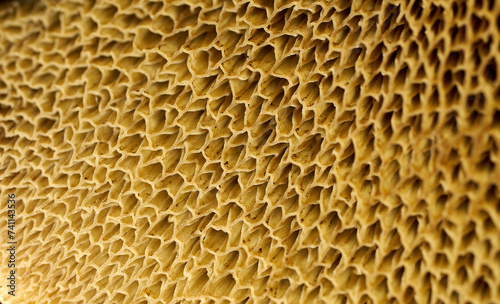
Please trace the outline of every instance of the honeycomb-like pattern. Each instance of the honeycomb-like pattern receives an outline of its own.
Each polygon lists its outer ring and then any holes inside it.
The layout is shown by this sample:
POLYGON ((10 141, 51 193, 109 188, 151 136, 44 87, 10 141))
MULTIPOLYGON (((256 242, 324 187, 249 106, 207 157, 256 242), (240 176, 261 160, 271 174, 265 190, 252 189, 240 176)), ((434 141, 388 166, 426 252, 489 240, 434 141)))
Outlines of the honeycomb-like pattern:
MULTIPOLYGON (((289 0, 111 0, 3 1, 0 6, 0 183, 2 249, 7 239, 7 194, 15 193, 17 200, 17 297, 7 296, 6 279, 1 279, 1 303, 131 303, 251 304, 282 303, 500 303, 500 76, 500 1, 490 0, 351 0, 297 1, 289 0)), ((6 250, 1 250, 0 278, 8 275, 6 250)))

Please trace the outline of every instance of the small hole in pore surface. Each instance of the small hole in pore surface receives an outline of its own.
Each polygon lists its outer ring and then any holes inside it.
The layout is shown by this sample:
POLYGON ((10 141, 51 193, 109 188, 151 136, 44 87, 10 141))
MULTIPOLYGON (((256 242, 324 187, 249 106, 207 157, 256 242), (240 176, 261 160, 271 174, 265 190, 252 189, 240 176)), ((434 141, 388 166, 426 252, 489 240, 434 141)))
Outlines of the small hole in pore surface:
POLYGON ((489 81, 491 82, 495 82, 497 79, 497 65, 495 59, 492 59, 487 65, 485 68, 484 73, 485 78, 489 81))

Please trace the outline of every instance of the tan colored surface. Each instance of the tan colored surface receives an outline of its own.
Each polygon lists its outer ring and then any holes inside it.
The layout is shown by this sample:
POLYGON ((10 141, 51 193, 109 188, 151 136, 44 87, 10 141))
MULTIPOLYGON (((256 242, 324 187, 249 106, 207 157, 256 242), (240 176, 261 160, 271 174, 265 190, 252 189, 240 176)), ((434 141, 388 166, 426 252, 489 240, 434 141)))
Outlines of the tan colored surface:
MULTIPOLYGON (((420 303, 500 303, 500 74, 500 1, 460 1, 287 1, 283 0, 225 1, 49 0, 2 4, 0 15, 0 183, 2 249, 6 241, 6 204, 8 192, 17 196, 18 294, 14 300, 6 294, 6 280, 1 279, 0 298, 3 303, 420 303)), ((1 278, 7 275, 6 251, 1 249, 1 278)))

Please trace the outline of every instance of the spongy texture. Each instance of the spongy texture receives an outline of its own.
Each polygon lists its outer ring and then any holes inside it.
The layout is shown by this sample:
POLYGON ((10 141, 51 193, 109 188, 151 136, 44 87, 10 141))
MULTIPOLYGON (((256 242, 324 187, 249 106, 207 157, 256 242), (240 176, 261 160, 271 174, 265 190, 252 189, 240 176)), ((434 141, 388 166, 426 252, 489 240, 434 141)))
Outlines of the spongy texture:
MULTIPOLYGON (((16 194, 17 297, 9 296, 2 278, 1 303, 198 303, 500 303, 500 85, 498 69, 500 62, 500 1, 358 0, 323 1, 253 0, 162 1, 158 0, 39 0, 1 3, 0 17, 0 163, 1 235, 6 244, 7 194, 16 194)), ((6 250, 1 249, 1 278, 8 275, 6 250)))

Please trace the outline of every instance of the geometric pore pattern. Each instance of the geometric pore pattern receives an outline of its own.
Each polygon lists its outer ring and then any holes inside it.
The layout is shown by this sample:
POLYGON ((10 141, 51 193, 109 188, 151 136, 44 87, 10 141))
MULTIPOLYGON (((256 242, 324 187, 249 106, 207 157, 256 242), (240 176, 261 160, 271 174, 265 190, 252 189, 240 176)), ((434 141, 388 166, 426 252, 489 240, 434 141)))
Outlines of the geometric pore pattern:
MULTIPOLYGON (((120 0, 2 1, 0 12, 0 236, 6 245, 7 194, 16 195, 17 296, 9 297, 3 278, 0 295, 2 303, 155 303, 227 304, 306 303, 500 303, 500 1, 488 0, 320 0, 120 0)), ((0 277, 8 276, 7 252, 1 249, 0 277)))

